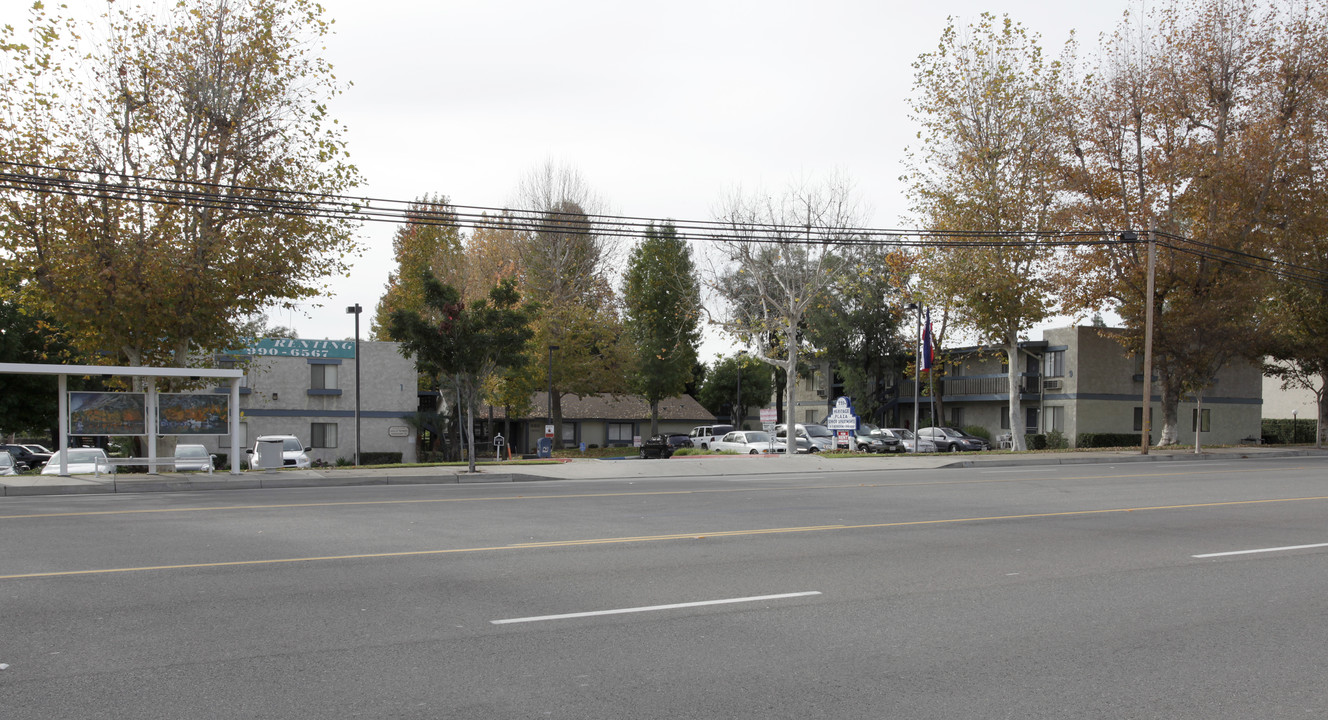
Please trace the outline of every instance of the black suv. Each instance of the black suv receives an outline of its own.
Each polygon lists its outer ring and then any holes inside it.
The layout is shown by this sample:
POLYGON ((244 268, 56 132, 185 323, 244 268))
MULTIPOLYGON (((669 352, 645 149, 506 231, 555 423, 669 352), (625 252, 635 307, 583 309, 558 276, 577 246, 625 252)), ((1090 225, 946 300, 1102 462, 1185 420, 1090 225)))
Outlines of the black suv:
POLYGON ((8 451, 13 457, 16 463, 17 468, 21 470, 25 468, 29 470, 35 470, 39 469, 52 457, 48 454, 34 453, 24 446, 15 444, 0 444, 0 450, 8 451))
POLYGON ((670 441, 670 436, 665 434, 658 434, 650 437, 643 442, 640 448, 640 457, 643 459, 651 458, 668 459, 673 453, 674 448, 670 441))

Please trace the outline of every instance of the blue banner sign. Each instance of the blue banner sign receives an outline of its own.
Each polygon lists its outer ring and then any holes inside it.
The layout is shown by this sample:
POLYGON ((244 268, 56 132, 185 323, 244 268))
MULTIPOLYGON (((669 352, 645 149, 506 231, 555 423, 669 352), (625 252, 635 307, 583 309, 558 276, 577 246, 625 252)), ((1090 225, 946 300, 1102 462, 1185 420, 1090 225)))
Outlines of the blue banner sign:
POLYGON ((256 356, 269 356, 355 359, 355 341, 317 340, 282 338, 264 338, 256 340, 236 354, 246 354, 256 356))

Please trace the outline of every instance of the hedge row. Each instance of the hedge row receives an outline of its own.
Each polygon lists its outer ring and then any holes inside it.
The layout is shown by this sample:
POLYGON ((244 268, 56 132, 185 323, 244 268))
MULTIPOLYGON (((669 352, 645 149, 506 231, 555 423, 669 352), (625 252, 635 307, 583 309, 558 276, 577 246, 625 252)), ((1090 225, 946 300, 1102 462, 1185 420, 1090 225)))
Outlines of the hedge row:
POLYGON ((1261 439, 1264 444, 1278 444, 1311 443, 1315 440, 1316 423, 1314 419, 1266 419, 1262 420, 1261 439))
POLYGON ((1076 448, 1129 447, 1140 447, 1142 440, 1142 433, 1080 433, 1077 437, 1076 448))
POLYGON ((404 453, 399 452, 360 452, 360 459, 361 465, 380 465, 401 464, 404 453))

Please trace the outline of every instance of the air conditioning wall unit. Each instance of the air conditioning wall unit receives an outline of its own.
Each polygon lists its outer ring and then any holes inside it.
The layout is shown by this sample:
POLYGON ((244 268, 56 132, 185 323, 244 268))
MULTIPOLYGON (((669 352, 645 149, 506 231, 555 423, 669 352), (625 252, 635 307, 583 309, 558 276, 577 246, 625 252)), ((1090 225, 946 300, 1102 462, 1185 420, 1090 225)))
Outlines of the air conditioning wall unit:
POLYGON ((1063 381, 1059 379, 1049 379, 1044 381, 1043 386, 1044 392, 1055 391, 1061 391, 1063 388, 1063 381))

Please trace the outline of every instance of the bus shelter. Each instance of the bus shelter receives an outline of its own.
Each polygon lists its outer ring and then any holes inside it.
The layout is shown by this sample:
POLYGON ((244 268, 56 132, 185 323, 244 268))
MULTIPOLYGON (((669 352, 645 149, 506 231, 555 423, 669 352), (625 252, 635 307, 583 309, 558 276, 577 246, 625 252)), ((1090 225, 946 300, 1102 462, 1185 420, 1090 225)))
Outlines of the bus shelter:
MULTIPOLYGON (((228 457, 230 475, 240 475, 238 438, 240 430, 239 406, 240 384, 245 371, 238 369, 167 368, 14 363, 0 363, 0 374, 55 375, 58 383, 59 423, 59 476, 67 476, 68 440, 70 433, 70 405, 67 377, 71 376, 138 377, 144 379, 146 399, 144 420, 148 460, 155 461, 157 454, 157 422, 158 402, 156 384, 158 378, 214 379, 227 382, 229 387, 226 424, 232 450, 228 457)), ((156 465, 150 462, 148 471, 156 473, 156 465)))

